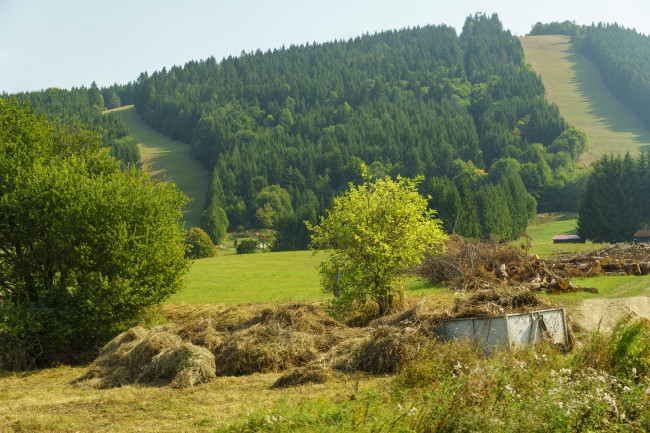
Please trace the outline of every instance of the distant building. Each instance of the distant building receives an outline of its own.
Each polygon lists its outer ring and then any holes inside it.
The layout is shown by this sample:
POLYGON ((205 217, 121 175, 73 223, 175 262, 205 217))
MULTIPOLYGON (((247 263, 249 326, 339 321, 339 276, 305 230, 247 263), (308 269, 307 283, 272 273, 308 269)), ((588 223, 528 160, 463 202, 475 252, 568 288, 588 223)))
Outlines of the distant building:
POLYGON ((650 230, 638 230, 634 235, 634 242, 635 244, 644 243, 650 243, 650 230))
POLYGON ((575 235, 557 235, 552 238, 554 244, 555 243, 585 243, 585 240, 580 237, 581 236, 575 235))

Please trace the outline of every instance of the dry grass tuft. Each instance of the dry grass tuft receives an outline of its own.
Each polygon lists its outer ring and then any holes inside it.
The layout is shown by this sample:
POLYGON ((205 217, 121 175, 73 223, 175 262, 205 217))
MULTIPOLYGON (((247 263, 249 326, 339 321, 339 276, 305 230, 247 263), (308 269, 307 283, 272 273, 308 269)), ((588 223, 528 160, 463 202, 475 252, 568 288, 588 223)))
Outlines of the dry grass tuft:
POLYGON ((258 323, 246 329, 232 333, 228 339, 216 349, 215 357, 217 374, 222 375, 242 375, 260 372, 264 373, 281 371, 293 366, 299 366, 304 365, 316 357, 318 336, 282 328, 276 324, 258 323))
POLYGON ((196 346, 190 343, 182 343, 163 350, 151 360, 137 380, 141 382, 171 381, 171 387, 181 388, 203 383, 215 377, 215 363, 214 356, 210 351, 203 347, 196 346))
POLYGON ((457 298, 453 309, 450 314, 452 318, 473 317, 483 317, 487 316, 517 313, 522 313, 545 309, 557 308, 557 305, 548 302, 541 298, 537 293, 527 289, 512 287, 513 288, 493 289, 495 288, 478 291, 470 297, 466 299, 457 298))
POLYGON ((372 333, 361 346, 355 354, 355 363, 358 370, 376 374, 380 374, 395 373, 407 362, 415 357, 427 339, 426 335, 418 329, 409 327, 404 328, 400 328, 388 326, 382 326, 375 329, 372 333))
POLYGON ((312 366, 294 368, 287 372, 277 379, 271 387, 271 389, 298 386, 311 383, 324 383, 337 375, 337 372, 328 367, 312 366))

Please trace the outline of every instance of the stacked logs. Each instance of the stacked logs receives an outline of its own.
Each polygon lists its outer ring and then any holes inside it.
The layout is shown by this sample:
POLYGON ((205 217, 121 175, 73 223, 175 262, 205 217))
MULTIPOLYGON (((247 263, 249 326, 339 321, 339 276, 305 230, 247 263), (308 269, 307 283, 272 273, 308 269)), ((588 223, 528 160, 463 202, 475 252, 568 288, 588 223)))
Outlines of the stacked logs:
POLYGON ((646 275, 650 274, 650 262, 639 262, 635 259, 617 259, 606 256, 601 258, 597 257, 590 258, 585 261, 585 258, 577 258, 572 260, 575 264, 576 269, 582 272, 586 275, 596 275, 600 274, 607 275, 646 275))
POLYGON ((600 261, 604 273, 612 275, 616 274, 621 275, 627 274, 632 275, 646 275, 650 274, 650 262, 639 262, 635 259, 628 259, 622 260, 612 259, 608 257, 603 257, 600 261))

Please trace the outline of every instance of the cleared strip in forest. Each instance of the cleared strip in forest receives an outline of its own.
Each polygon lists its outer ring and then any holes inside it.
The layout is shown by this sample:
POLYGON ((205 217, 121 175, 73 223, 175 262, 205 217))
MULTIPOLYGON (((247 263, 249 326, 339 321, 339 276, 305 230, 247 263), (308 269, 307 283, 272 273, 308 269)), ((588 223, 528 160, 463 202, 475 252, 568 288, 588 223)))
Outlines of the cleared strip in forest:
POLYGON ((188 227, 198 226, 208 186, 209 178, 208 173, 196 160, 192 158, 189 145, 172 139, 156 131, 144 123, 137 114, 133 105, 110 110, 123 119, 137 143, 141 153, 141 159, 145 168, 156 178, 163 179, 171 179, 183 193, 193 200, 184 208, 184 218, 188 227))
POLYGON ((570 37, 561 35, 547 35, 543 36, 529 36, 520 38, 526 56, 526 60, 542 78, 549 101, 557 104, 563 117, 572 125, 585 132, 589 140, 589 149, 582 162, 589 163, 603 154, 625 152, 635 153, 641 150, 650 149, 650 131, 642 123, 634 113, 627 109, 619 99, 609 91, 595 65, 587 58, 573 49, 570 37))

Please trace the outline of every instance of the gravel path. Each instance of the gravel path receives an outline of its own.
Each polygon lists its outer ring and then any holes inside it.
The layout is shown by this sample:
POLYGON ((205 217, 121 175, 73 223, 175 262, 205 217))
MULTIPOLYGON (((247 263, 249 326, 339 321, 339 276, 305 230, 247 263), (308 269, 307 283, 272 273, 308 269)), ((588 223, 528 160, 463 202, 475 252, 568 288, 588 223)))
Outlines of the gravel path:
POLYGON ((637 297, 617 298, 602 298, 585 300, 574 312, 572 316, 580 325, 589 330, 596 329, 599 325, 603 328, 611 328, 614 322, 624 314, 631 311, 640 316, 650 319, 650 297, 646 296, 635 296, 637 297))

